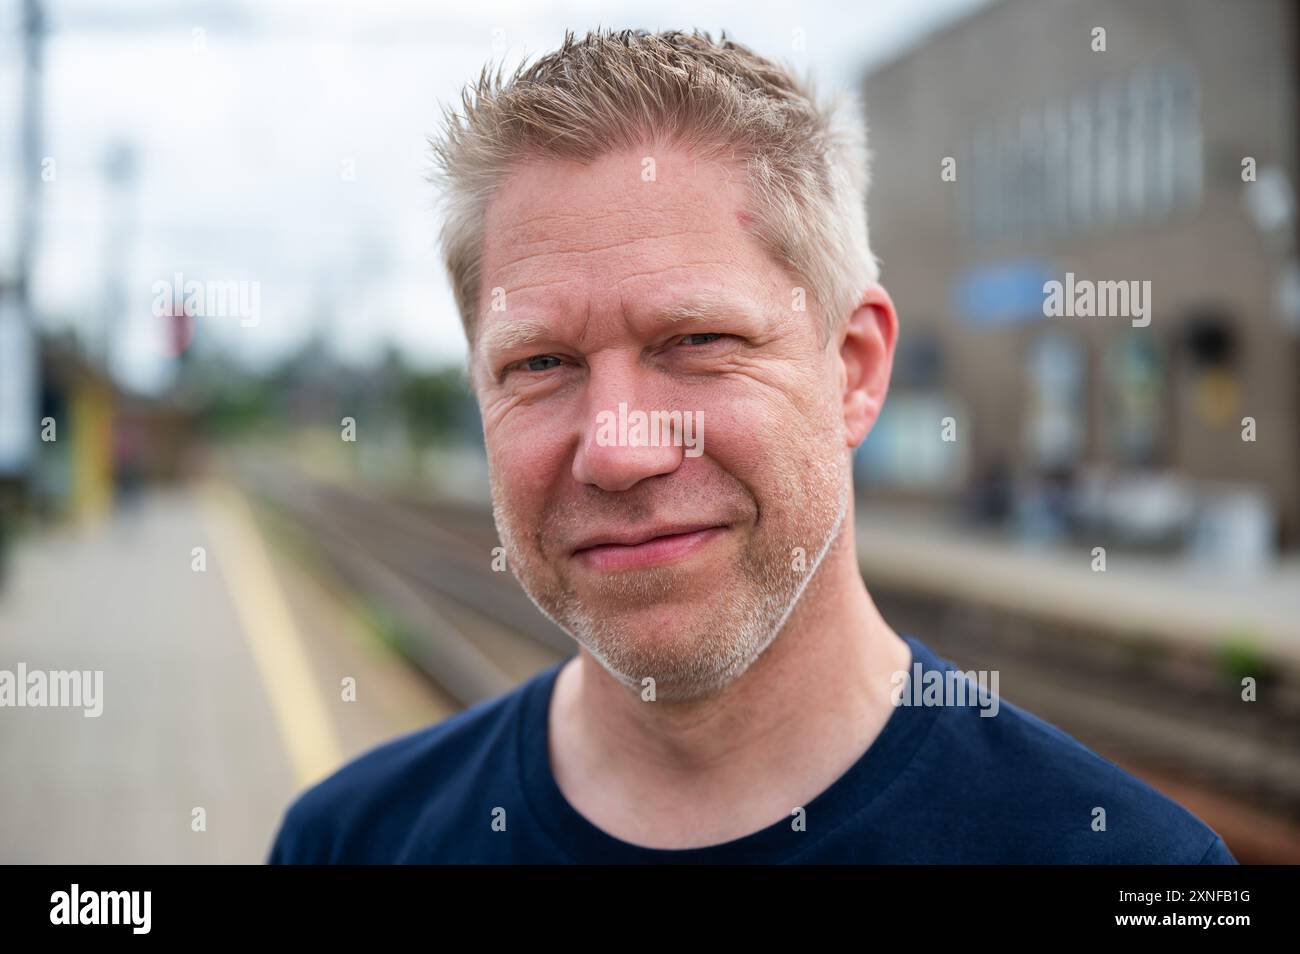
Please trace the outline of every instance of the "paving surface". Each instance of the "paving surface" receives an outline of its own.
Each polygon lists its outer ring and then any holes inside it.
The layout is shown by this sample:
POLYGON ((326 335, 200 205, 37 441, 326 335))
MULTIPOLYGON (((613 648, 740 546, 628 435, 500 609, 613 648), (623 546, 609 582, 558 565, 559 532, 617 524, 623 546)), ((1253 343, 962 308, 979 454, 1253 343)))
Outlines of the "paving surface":
POLYGON ((157 493, 95 528, 48 531, 17 540, 0 606, 0 671, 102 671, 102 713, 88 718, 83 707, 0 707, 0 863, 254 863, 263 861, 282 812, 297 791, 356 754, 402 732, 443 719, 458 707, 379 640, 352 606, 309 576, 262 532, 242 498, 221 487, 157 493), (195 570, 195 547, 203 547, 206 570, 195 570), (347 680, 355 680, 355 701, 346 701, 347 680), (202 809, 206 830, 196 830, 196 809, 202 809))

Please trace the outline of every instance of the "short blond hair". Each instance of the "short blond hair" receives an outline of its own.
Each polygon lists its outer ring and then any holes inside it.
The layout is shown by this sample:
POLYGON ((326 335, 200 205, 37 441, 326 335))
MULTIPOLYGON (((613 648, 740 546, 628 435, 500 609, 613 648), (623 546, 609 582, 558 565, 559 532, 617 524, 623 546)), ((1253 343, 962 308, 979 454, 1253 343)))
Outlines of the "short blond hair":
POLYGON ((808 284, 807 296, 820 307, 826 338, 850 314, 867 284, 878 277, 878 266, 869 244, 866 207, 869 167, 865 122, 837 101, 818 104, 807 81, 722 34, 716 43, 707 32, 604 30, 577 39, 568 30, 560 48, 528 66, 521 64, 508 79, 489 65, 462 91, 460 107, 444 107, 444 133, 432 141, 435 183, 442 187, 442 253, 471 350, 476 340, 485 207, 512 169, 524 160, 550 157, 588 162, 612 151, 667 141, 703 158, 740 161, 746 168, 754 233, 774 257, 808 284))

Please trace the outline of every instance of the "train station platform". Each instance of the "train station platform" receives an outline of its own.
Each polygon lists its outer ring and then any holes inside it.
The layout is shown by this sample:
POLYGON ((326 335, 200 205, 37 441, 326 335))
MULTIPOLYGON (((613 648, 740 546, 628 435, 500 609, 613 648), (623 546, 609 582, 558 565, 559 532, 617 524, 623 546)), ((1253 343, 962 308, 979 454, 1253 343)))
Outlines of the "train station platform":
POLYGON ((923 510, 869 504, 859 507, 856 526, 860 562, 868 587, 880 587, 1006 611, 1015 615, 1081 628, 1093 633, 1199 647, 1210 651, 1247 644, 1277 663, 1300 668, 1300 556, 1286 556, 1266 571, 1236 574, 1193 565, 1177 558, 1135 554, 1108 547, 1105 571, 1094 571, 1092 545, 1030 544, 990 532, 972 531, 923 510))
POLYGON ((297 791, 376 743, 452 714, 458 707, 375 636, 357 610, 272 547, 241 496, 220 484, 153 494, 91 528, 62 527, 15 540, 8 581, 0 595, 0 670, 102 672, 102 712, 92 716, 82 708, 26 707, 0 708, 0 807, 0 861, 12 863, 255 863, 263 861, 281 814, 297 791))

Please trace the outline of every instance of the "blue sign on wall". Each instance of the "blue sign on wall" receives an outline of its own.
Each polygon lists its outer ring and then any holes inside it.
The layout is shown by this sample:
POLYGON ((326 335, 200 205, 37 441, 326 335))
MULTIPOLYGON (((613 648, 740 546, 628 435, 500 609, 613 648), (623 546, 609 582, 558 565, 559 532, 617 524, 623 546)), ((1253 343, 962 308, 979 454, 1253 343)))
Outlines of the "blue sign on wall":
POLYGON ((966 270, 953 283, 952 306, 959 321, 975 326, 984 327, 1022 323, 1043 319, 1044 284, 1053 279, 1055 272, 1046 259, 1024 259, 991 266, 980 266, 966 270))

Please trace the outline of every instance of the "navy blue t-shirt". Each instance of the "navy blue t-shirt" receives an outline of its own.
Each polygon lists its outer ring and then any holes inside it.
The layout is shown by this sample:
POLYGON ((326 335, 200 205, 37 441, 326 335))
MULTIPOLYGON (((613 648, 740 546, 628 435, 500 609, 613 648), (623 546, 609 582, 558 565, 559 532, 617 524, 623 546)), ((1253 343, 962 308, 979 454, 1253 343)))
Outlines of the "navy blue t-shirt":
MULTIPOLYGON (((794 816, 727 843, 682 850, 645 848, 614 838, 591 823, 568 803, 551 774, 547 743, 548 703, 561 663, 556 663, 505 695, 478 704, 444 721, 372 749, 299 796, 283 818, 268 860, 272 863, 962 863, 1236 864, 1221 838, 1195 816, 1053 726, 1002 699, 994 717, 981 716, 979 706, 898 705, 869 749, 828 788, 806 805, 801 827, 794 816), (1104 808, 1105 831, 1094 820, 1097 807, 1104 808)), ((925 672, 956 670, 913 637, 904 636, 925 672)))

